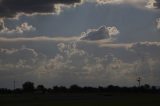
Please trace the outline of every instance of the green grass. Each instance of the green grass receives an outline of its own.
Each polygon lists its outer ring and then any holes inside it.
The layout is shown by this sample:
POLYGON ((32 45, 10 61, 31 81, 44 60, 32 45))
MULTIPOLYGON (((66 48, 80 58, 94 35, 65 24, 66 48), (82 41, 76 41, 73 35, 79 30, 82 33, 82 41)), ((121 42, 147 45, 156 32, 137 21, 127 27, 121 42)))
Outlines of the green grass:
POLYGON ((160 106, 160 95, 158 94, 110 94, 112 95, 104 94, 61 94, 43 95, 33 94, 35 95, 29 94, 23 94, 21 95, 1 95, 0 98, 0 106, 160 106))

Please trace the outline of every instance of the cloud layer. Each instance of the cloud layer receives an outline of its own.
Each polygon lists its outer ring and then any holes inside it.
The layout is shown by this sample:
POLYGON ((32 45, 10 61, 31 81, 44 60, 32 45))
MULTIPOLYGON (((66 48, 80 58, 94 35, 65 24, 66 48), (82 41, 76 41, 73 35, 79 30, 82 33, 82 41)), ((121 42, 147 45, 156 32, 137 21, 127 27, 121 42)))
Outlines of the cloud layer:
POLYGON ((26 39, 14 39, 8 38, 8 40, 1 39, 0 46, 0 52, 1 56, 0 61, 0 74, 4 76, 0 76, 1 86, 4 87, 6 83, 4 85, 3 81, 8 82, 9 80, 13 80, 22 81, 31 80, 36 83, 43 83, 48 86, 51 84, 61 85, 65 85, 67 86, 75 83, 81 85, 89 85, 93 86, 114 84, 119 85, 132 85, 136 85, 136 78, 140 76, 143 78, 143 82, 155 85, 159 83, 160 79, 159 78, 160 72, 159 74, 160 47, 160 42, 145 42, 126 44, 107 44, 106 46, 102 46, 103 42, 99 41, 95 42, 76 40, 69 40, 64 42, 63 40, 51 40, 51 38, 45 39, 40 38, 26 39))

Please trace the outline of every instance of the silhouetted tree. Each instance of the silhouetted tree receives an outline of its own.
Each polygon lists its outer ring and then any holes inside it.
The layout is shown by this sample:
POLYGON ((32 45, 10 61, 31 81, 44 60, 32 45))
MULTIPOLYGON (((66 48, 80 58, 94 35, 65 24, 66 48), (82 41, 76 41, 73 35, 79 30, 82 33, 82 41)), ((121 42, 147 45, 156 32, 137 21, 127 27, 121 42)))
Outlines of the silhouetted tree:
POLYGON ((26 92, 33 93, 35 91, 36 91, 35 93, 46 93, 44 92, 51 93, 67 93, 65 92, 70 93, 68 92, 73 93, 98 93, 96 92, 103 93, 115 93, 113 92, 120 93, 160 93, 160 87, 152 86, 151 86, 147 84, 139 86, 127 87, 122 87, 111 85, 110 85, 107 87, 100 87, 102 86, 95 88, 97 87, 81 87, 77 85, 73 85, 69 87, 71 88, 67 88, 64 86, 54 86, 53 89, 49 88, 50 89, 46 89, 43 85, 38 85, 35 90, 34 85, 34 83, 32 82, 26 82, 22 85, 23 89, 16 89, 12 90, 5 88, 0 88, 0 94, 8 94, 21 93, 26 92))
POLYGON ((11 90, 6 88, 0 88, 0 94, 10 94, 11 92, 11 90))
POLYGON ((81 87, 80 87, 77 85, 71 85, 70 87, 70 91, 73 92, 80 92, 81 91, 81 87))
POLYGON ((145 89, 150 89, 151 88, 150 85, 146 84, 144 86, 145 89))
POLYGON ((46 89, 43 85, 38 85, 36 89, 38 91, 41 93, 45 93, 46 89))
POLYGON ((34 83, 32 82, 26 82, 21 86, 23 87, 23 91, 26 92, 33 92, 34 90, 34 83))
POLYGON ((54 92, 64 92, 62 93, 67 92, 68 89, 67 88, 63 86, 59 86, 58 88, 58 86, 54 86, 53 89, 54 92))
POLYGON ((18 88, 16 88, 16 89, 12 91, 17 94, 18 94, 22 93, 22 89, 18 88))

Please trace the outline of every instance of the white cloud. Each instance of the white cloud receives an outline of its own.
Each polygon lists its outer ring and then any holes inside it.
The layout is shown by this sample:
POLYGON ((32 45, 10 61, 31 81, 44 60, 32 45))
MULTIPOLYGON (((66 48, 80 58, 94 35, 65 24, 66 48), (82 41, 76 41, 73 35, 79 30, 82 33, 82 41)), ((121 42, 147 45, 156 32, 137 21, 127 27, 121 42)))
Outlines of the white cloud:
POLYGON ((67 46, 63 43, 59 43, 58 45, 57 43, 57 46, 60 52, 64 52, 64 50, 66 47, 67 46))
POLYGON ((146 6, 146 7, 151 8, 155 8, 154 4, 157 2, 154 0, 148 0, 148 2, 146 6))
POLYGON ((54 58, 49 60, 47 65, 46 66, 46 70, 51 70, 55 71, 63 69, 66 67, 67 67, 68 62, 65 62, 64 57, 63 56, 58 54, 58 56, 57 54, 54 58))
POLYGON ((0 48, 0 53, 2 53, 10 55, 18 51, 18 49, 14 48, 8 49, 4 48, 0 48))
POLYGON ((38 54, 34 49, 28 48, 24 46, 22 46, 22 47, 18 49, 19 48, 0 48, 0 53, 3 54, 8 55, 19 54, 19 52, 26 52, 27 54, 27 52, 31 54, 35 57, 39 56, 38 55, 38 54))
POLYGON ((57 46, 61 53, 66 55, 68 59, 69 58, 73 56, 76 55, 82 56, 85 55, 85 51, 78 49, 77 50, 77 46, 76 42, 70 42, 69 44, 59 43, 57 46))
POLYGON ((116 36, 120 33, 118 29, 114 26, 112 27, 107 27, 110 38, 118 37, 116 36))
MULTIPOLYGON (((61 78, 65 76, 63 75, 67 75, 67 79, 70 74, 70 84, 73 82, 77 82, 79 81, 86 82, 88 81, 93 84, 97 84, 95 83, 102 84, 104 80, 105 82, 106 80, 106 84, 115 84, 126 85, 124 84, 130 85, 134 84, 135 81, 137 77, 141 76, 146 83, 148 83, 153 84, 155 79, 150 77, 151 75, 155 75, 155 70, 157 70, 158 61, 154 59, 152 55, 150 56, 152 57, 146 57, 145 62, 138 54, 138 59, 137 59, 133 61, 127 62, 120 57, 122 56, 116 56, 116 52, 112 51, 111 54, 106 53, 107 55, 100 56, 96 57, 94 52, 93 54, 88 52, 78 48, 75 44, 71 43, 66 44, 62 43, 60 43, 57 45, 60 51, 60 53, 43 65, 41 66, 46 67, 42 70, 46 70, 47 71, 40 76, 42 77, 47 74, 49 73, 48 77, 49 76, 56 79, 57 78, 61 78), (78 53, 82 51, 86 53, 82 55, 78 53), (151 70, 152 70, 152 73, 151 73, 147 71, 146 73, 146 69, 151 70), (75 55, 66 55, 66 53, 72 54, 72 53, 75 55), (79 52, 72 52, 75 50, 79 52), (148 66, 144 67, 144 64, 146 65, 148 66)), ((129 51, 129 49, 134 49, 137 53, 142 53, 143 55, 142 51, 148 52, 152 54, 153 52, 150 51, 151 48, 155 46, 157 48, 159 44, 155 42, 143 42, 145 43, 136 44, 132 44, 133 47, 128 48, 126 51, 128 54, 133 53, 129 51)))
POLYGON ((30 25, 26 22, 22 23, 19 27, 18 25, 15 29, 10 29, 6 27, 3 19, 0 19, 0 33, 5 34, 14 34, 14 33, 18 34, 22 34, 22 33, 36 30, 36 28, 35 28, 31 25, 30 25))
POLYGON ((11 31, 12 32, 22 33, 28 31, 32 31, 36 29, 31 25, 30 25, 26 22, 24 23, 23 23, 19 26, 17 26, 15 30, 11 31))
POLYGON ((3 32, 8 30, 8 28, 6 28, 4 24, 4 20, 2 19, 0 19, 0 32, 3 32))
POLYGON ((0 67, 2 69, 8 70, 13 69, 13 70, 20 69, 33 69, 34 66, 33 65, 37 60, 35 59, 37 59, 39 55, 36 50, 32 49, 33 48, 22 47, 20 48, 0 48, 0 53, 1 55, 0 58, 1 56, 0 63, 1 64, 0 67))

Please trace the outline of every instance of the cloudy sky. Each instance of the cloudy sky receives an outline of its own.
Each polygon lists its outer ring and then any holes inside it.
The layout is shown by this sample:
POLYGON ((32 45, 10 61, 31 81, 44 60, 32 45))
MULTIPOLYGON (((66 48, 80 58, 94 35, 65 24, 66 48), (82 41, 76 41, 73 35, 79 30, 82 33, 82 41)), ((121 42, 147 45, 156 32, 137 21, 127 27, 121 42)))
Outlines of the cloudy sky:
POLYGON ((112 84, 122 86, 133 86, 137 85, 136 79, 141 76, 142 80, 142 84, 146 83, 152 85, 160 85, 160 16, 160 0, 0 0, 0 87, 13 88, 13 82, 15 79, 17 87, 21 87, 21 84, 26 81, 32 81, 36 84, 42 84, 47 87, 51 87, 54 85, 60 85, 69 86, 73 84, 77 84, 81 86, 106 86, 112 84))

